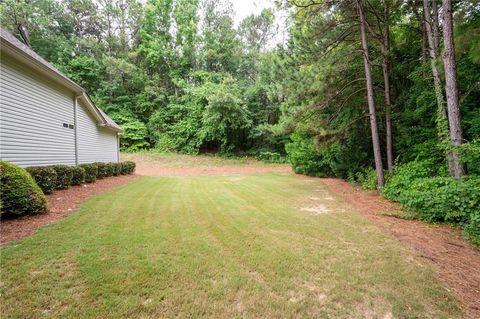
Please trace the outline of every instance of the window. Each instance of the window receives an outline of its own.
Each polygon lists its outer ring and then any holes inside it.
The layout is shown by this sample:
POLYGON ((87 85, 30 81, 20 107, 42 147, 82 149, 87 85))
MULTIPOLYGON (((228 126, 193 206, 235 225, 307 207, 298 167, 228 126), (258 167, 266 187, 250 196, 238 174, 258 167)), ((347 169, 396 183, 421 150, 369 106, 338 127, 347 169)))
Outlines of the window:
POLYGON ((67 123, 63 123, 63 127, 66 128, 68 128, 69 127, 67 123))
POLYGON ((74 129, 74 125, 73 124, 69 124, 69 129, 74 129))

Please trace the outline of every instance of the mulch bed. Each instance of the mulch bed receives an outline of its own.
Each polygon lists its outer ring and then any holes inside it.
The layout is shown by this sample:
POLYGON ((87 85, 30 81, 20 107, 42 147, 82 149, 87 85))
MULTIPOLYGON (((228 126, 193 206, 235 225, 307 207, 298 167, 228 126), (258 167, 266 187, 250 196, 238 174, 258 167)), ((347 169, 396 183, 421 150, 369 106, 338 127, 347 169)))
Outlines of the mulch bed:
POLYGON ((384 199, 375 191, 365 191, 342 180, 330 178, 321 179, 330 191, 351 205, 373 222, 411 248, 418 257, 425 259, 432 263, 439 277, 453 292, 465 306, 465 314, 467 318, 480 318, 480 250, 463 239, 460 230, 446 225, 433 225, 413 220, 406 220, 384 215, 382 213, 400 210, 400 206, 384 199))
POLYGON ((11 241, 20 239, 28 236, 32 234, 39 228, 57 221, 76 211, 79 205, 90 196, 102 193, 115 187, 125 183, 138 177, 137 175, 127 175, 125 176, 116 176, 98 180, 94 183, 75 186, 65 190, 58 190, 46 196, 48 202, 49 212, 45 214, 32 215, 14 219, 2 219, 0 226, 0 245, 3 245, 11 241))

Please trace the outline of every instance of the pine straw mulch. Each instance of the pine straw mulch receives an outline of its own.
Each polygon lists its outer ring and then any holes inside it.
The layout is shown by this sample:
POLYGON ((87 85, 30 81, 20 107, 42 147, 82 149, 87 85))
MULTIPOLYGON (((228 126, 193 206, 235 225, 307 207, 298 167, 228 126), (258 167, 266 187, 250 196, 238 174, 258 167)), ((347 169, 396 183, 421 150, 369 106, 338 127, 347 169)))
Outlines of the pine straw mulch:
POLYGON ((347 202, 374 223, 397 238, 408 247, 412 249, 416 256, 428 260, 434 267, 439 277, 453 292, 465 306, 465 314, 467 318, 480 318, 480 250, 463 239, 460 230, 446 225, 433 225, 413 220, 407 220, 384 215, 387 212, 400 211, 400 206, 384 199, 375 191, 365 191, 342 180, 330 178, 323 178, 322 180, 330 191, 347 202))
POLYGON ((76 211, 79 205, 90 196, 99 194, 125 183, 138 177, 137 175, 128 175, 124 176, 118 176, 110 177, 98 180, 94 183, 75 186, 65 190, 58 190, 46 196, 47 198, 49 211, 45 214, 31 215, 14 219, 2 219, 0 225, 0 245, 6 244, 12 241, 26 237, 32 234, 39 228, 57 221, 76 211))

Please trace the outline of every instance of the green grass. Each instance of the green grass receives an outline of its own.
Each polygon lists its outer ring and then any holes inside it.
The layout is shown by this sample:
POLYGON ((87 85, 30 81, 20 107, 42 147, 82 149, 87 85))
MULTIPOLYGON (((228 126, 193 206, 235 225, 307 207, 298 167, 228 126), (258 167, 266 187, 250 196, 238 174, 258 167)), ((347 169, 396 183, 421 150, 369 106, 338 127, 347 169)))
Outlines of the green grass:
POLYGON ((213 154, 199 155, 194 156, 174 153, 160 153, 149 151, 144 152, 130 153, 121 153, 121 160, 124 161, 128 160, 138 162, 149 163, 153 163, 159 167, 172 168, 210 167, 235 166, 248 166, 252 165, 259 166, 264 166, 279 165, 275 164, 261 162, 252 157, 247 156, 241 157, 236 157, 228 158, 213 154))
POLYGON ((84 204, 79 212, 56 224, 43 228, 30 238, 12 243, 1 250, 1 318, 171 318, 176 317, 241 318, 392 318, 461 318, 461 312, 457 302, 438 282, 431 268, 415 258, 395 240, 372 225, 348 206, 328 194, 319 180, 270 173, 253 175, 213 177, 143 177, 100 196, 93 197, 84 204), (314 214, 301 208, 321 207, 322 214, 314 214))

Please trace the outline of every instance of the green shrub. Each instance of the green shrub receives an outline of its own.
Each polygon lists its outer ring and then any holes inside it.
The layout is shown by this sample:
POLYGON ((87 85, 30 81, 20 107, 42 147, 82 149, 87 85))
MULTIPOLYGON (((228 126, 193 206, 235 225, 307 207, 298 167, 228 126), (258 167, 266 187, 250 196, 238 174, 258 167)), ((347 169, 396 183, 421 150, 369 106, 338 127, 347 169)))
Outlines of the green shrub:
POLYGON ((421 218, 429 222, 450 222, 456 224, 462 225, 469 222, 470 215, 478 211, 480 207, 480 178, 465 178, 461 180, 457 180, 451 177, 434 177, 430 178, 421 178, 414 181, 408 190, 404 191, 400 199, 400 203, 406 207, 411 209, 418 213, 421 218))
POLYGON ((109 177, 114 175, 115 171, 115 163, 112 163, 110 162, 105 164, 106 170, 106 177, 109 177))
POLYGON ((88 183, 92 183, 96 181, 97 177, 98 170, 97 165, 96 165, 92 163, 90 164, 80 164, 79 167, 83 168, 85 171, 85 182, 88 183))
POLYGON ((72 168, 72 185, 80 185, 85 182, 85 173, 86 175, 85 169, 79 166, 75 166, 73 167, 72 168))
POLYGON ((113 163, 114 165, 114 174, 112 175, 116 176, 120 175, 122 172, 122 164, 120 163, 113 163))
POLYGON ((47 210, 47 201, 41 189, 35 182, 32 176, 25 170, 11 163, 0 161, 0 214, 4 215, 17 216, 26 214, 41 213, 45 213, 47 210))
POLYGON ((56 187, 57 175, 56 171, 52 168, 47 166, 37 166, 33 167, 27 167, 26 169, 34 179, 39 187, 41 188, 44 194, 48 194, 52 192, 56 187))
POLYGON ((355 176, 356 181, 360 184, 363 189, 370 190, 376 190, 377 188, 377 177, 375 169, 371 167, 368 167, 361 171, 356 173, 355 176))
POLYGON ((432 162, 428 161, 413 161, 408 163, 399 165, 394 168, 394 172, 392 176, 387 180, 383 188, 382 193, 386 198, 391 200, 398 201, 402 195, 404 191, 408 190, 413 181, 420 178, 431 177, 435 176, 436 172, 435 166, 432 162))
POLYGON ((332 174, 328 159, 320 152, 316 149, 312 138, 298 133, 292 133, 291 138, 292 142, 286 145, 286 150, 290 160, 290 162, 295 173, 303 174, 311 176, 331 176, 332 174))
POLYGON ((420 218, 429 222, 447 222, 462 226, 464 226, 466 235, 471 238, 478 241, 480 238, 479 218, 480 212, 480 177, 469 177, 459 180, 449 177, 435 177, 431 178, 421 178, 413 181, 409 188, 403 191, 398 201, 406 207, 416 212, 420 218))
POLYGON ((96 162, 94 163, 97 167, 97 176, 96 174, 97 179, 100 179, 108 176, 108 173, 106 163, 100 162, 96 162))
POLYGON ((52 165, 48 167, 50 167, 55 170, 57 174, 56 185, 55 189, 65 189, 69 188, 72 184, 73 173, 73 169, 71 166, 63 165, 52 165))
POLYGON ((136 165, 134 162, 130 161, 126 161, 121 163, 122 167, 122 173, 123 175, 132 174, 134 172, 136 165))
POLYGON ((465 226, 464 229, 464 234, 466 238, 470 240, 475 244, 480 246, 480 209, 477 209, 476 211, 470 214, 469 221, 465 226))

